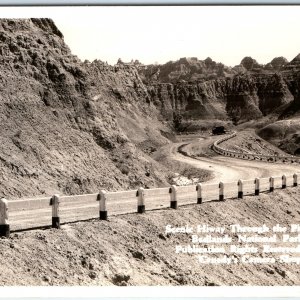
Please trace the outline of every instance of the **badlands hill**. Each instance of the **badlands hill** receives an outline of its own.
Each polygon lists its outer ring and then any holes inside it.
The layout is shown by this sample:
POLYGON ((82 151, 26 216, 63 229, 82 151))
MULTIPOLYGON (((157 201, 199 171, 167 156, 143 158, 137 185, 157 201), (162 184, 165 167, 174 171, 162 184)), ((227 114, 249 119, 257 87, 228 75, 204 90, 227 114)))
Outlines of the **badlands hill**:
POLYGON ((163 116, 169 120, 176 118, 180 120, 177 129, 181 131, 194 130, 205 128, 203 120, 210 127, 217 123, 211 120, 218 120, 225 124, 231 123, 235 125, 248 122, 248 126, 255 127, 260 135, 289 153, 296 154, 300 151, 298 139, 300 133, 298 128, 300 109, 299 91, 300 67, 300 55, 297 55, 290 63, 283 57, 277 57, 265 65, 261 65, 254 59, 250 57, 243 58, 240 64, 232 68, 216 62, 209 58, 202 61, 195 58, 182 58, 174 62, 169 62, 163 65, 156 65, 144 66, 140 64, 135 64, 139 70, 140 76, 146 84, 152 100, 160 110, 163 116))
POLYGON ((294 86, 297 82, 295 75, 297 67, 292 70, 291 66, 295 66, 295 59, 289 64, 283 57, 275 58, 265 66, 259 64, 250 57, 245 57, 238 66, 231 68, 216 62, 209 58, 203 61, 193 58, 182 58, 175 62, 169 62, 163 65, 149 66, 137 65, 142 79, 147 84, 152 100, 159 105, 163 114, 167 117, 171 118, 174 111, 182 115, 184 119, 217 119, 229 120, 236 124, 255 119, 277 112, 283 112, 287 104, 292 103, 297 93, 294 86))
POLYGON ((50 19, 0 19, 0 87, 1 91, 0 112, 1 123, 0 134, 0 163, 1 171, 0 190, 3 197, 14 198, 55 193, 74 194, 94 192, 102 188, 111 190, 135 188, 139 186, 152 187, 166 185, 174 174, 166 167, 152 158, 152 153, 160 147, 174 141, 176 131, 194 131, 201 128, 210 130, 216 122, 232 125, 260 120, 259 134, 290 153, 297 153, 299 145, 297 116, 300 110, 299 84, 300 56, 288 63, 283 57, 276 58, 264 67, 250 57, 244 58, 239 66, 229 68, 208 58, 203 61, 194 58, 183 58, 178 61, 156 66, 145 66, 137 61, 128 64, 121 61, 111 66, 99 60, 93 62, 81 61, 71 53, 63 38, 62 34, 50 19), (279 136, 272 126, 284 127, 291 118, 296 118, 294 123, 290 123, 289 129, 279 136))
POLYGON ((122 65, 110 66, 100 61, 82 63, 76 56, 72 55, 68 47, 64 42, 62 34, 50 19, 0 19, 0 87, 1 91, 0 112, 1 123, 0 132, 0 160, 1 176, 0 185, 1 195, 8 197, 16 197, 58 193, 75 194, 99 191, 100 187, 111 189, 125 189, 141 185, 150 186, 165 185, 168 171, 153 160, 142 150, 147 142, 156 145, 162 145, 170 142, 165 136, 171 135, 171 130, 158 120, 159 113, 148 97, 148 93, 135 68, 122 65))

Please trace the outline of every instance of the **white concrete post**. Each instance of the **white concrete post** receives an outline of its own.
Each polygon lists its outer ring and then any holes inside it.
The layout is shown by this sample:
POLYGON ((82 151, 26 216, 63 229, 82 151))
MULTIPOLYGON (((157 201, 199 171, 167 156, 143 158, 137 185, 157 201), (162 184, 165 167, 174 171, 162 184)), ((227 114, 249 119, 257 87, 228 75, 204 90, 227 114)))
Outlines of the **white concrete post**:
POLYGON ((274 178, 272 177, 270 177, 269 182, 270 182, 270 186, 269 191, 272 192, 274 191, 274 178))
POLYGON ((260 179, 259 178, 255 178, 254 185, 255 183, 255 195, 259 195, 260 191, 260 179))
POLYGON ((145 197, 144 188, 140 187, 137 192, 138 202, 137 212, 140 213, 145 213, 145 197))
POLYGON ((107 192, 105 190, 101 190, 97 196, 97 201, 99 201, 99 219, 102 220, 106 220, 108 219, 107 210, 107 204, 106 206, 107 198, 107 192))
POLYGON ((10 227, 8 217, 8 202, 5 198, 1 198, 0 201, 0 236, 4 236, 8 238, 10 234, 10 227))
POLYGON ((59 207, 60 200, 59 199, 59 195, 53 195, 51 199, 50 200, 50 204, 52 207, 52 228, 56 228, 59 229, 60 227, 59 207))
POLYGON ((203 184, 199 183, 196 185, 197 197, 197 204, 201 204, 202 202, 202 185, 203 184))
POLYGON ((242 199, 243 197, 243 183, 241 179, 239 180, 238 181, 238 198, 242 199))
POLYGON ((224 201, 224 184, 225 183, 221 182, 219 184, 219 201, 224 201))
POLYGON ((169 190, 170 196, 170 207, 174 209, 177 209, 178 205, 177 204, 177 187, 174 185, 172 185, 169 190))
POLYGON ((298 177, 296 173, 294 174, 293 175, 293 186, 296 187, 298 185, 297 180, 298 177))
POLYGON ((287 178, 286 180, 286 175, 283 175, 282 178, 282 189, 285 189, 286 187, 286 182, 287 178))

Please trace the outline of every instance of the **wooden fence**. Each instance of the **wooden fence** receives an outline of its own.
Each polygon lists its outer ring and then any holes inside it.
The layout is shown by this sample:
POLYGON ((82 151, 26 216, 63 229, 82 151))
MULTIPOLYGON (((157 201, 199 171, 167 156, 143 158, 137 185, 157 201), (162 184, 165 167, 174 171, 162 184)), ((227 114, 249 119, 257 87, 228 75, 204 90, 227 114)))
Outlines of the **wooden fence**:
POLYGON ((236 198, 242 199, 246 195, 259 195, 260 192, 272 192, 277 188, 283 189, 298 185, 298 173, 291 175, 285 175, 267 178, 257 178, 250 180, 238 180, 238 182, 221 182, 218 184, 201 184, 185 186, 178 186, 172 185, 172 187, 148 189, 140 188, 136 190, 112 192, 101 190, 100 193, 81 195, 64 196, 54 195, 50 198, 12 200, 0 199, 0 236, 9 236, 10 231, 14 231, 47 226, 48 227, 59 228, 62 223, 98 218, 101 220, 107 220, 109 215, 115 215, 129 213, 146 213, 144 211, 171 207, 170 208, 176 209, 180 206, 190 204, 199 204, 213 200, 224 201, 225 199, 236 198), (10 218, 7 217, 9 212, 10 218))

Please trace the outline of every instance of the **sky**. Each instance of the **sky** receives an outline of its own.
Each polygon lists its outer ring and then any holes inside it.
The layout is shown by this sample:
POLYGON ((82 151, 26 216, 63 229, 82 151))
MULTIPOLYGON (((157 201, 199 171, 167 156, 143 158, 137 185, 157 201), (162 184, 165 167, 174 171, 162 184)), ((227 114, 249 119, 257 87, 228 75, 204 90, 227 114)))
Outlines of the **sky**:
POLYGON ((229 66, 237 65, 246 56, 251 56, 263 65, 269 62, 275 57, 284 56, 290 61, 300 52, 300 6, 172 6, 145 6, 128 7, 124 6, 102 7, 46 7, 42 8, 32 7, 13 8, 3 7, 0 11, 0 17, 47 17, 52 18, 64 36, 64 40, 70 48, 73 54, 78 56, 82 60, 90 60, 99 59, 114 65, 120 57, 125 62, 137 59, 144 64, 159 63, 165 63, 171 60, 177 60, 182 57, 196 57, 201 60, 210 57, 214 60, 229 66))

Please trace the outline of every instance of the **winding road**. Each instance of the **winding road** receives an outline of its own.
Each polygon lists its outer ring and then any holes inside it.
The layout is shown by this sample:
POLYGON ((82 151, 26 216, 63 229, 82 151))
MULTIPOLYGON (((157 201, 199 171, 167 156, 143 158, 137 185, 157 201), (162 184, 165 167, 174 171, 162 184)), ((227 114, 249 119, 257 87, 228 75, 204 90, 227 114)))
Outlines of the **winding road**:
MULTIPOLYGON (((211 153, 210 146, 219 137, 209 137, 201 139, 196 139, 197 145, 204 154, 196 158, 185 156, 178 152, 179 147, 188 143, 195 143, 195 139, 179 143, 175 143, 164 146, 161 150, 167 153, 171 160, 185 163, 197 168, 204 169, 212 171, 214 177, 206 183, 216 184, 221 181, 225 183, 232 182, 236 182, 240 179, 249 180, 257 177, 264 178, 274 176, 291 175, 298 172, 300 168, 299 164, 283 163, 270 163, 258 161, 249 161, 235 158, 225 157, 211 153), (211 156, 204 156, 209 152, 211 156)), ((41 198, 37 199, 25 199, 9 201, 9 217, 12 231, 21 230, 42 226, 49 226, 51 223, 51 206, 49 206, 49 198, 41 198)), ((99 202, 96 201, 97 194, 85 195, 64 196, 60 197, 60 212, 61 222, 63 223, 99 217, 99 202)), ((114 215, 132 212, 136 212, 137 204, 136 191, 129 191, 115 193, 114 199, 110 198, 107 208, 109 215, 114 215)), ((152 189, 152 197, 147 197, 147 210, 169 207, 170 203, 169 188, 152 189)), ((196 194, 194 190, 186 191, 181 200, 187 203, 196 203, 196 194)), ((188 190, 193 186, 187 186, 188 190)), ((219 190, 215 190, 216 196, 219 190)), ((148 194, 151 190, 146 190, 148 194)))
MULTIPOLYGON (((182 142, 168 145, 170 153, 170 158, 175 161, 179 161, 201 169, 209 170, 213 172, 214 178, 208 181, 207 183, 217 183, 221 181, 226 182, 236 181, 240 179, 248 180, 249 179, 253 179, 259 177, 282 176, 283 174, 290 175, 300 171, 300 164, 280 163, 270 163, 258 161, 240 159, 221 156, 216 153, 214 157, 200 157, 194 158, 182 155, 178 151, 179 147, 188 143, 186 142, 182 142)), ((212 144, 216 141, 216 137, 212 136, 199 141, 199 145, 203 148, 203 152, 207 151, 212 144)))

